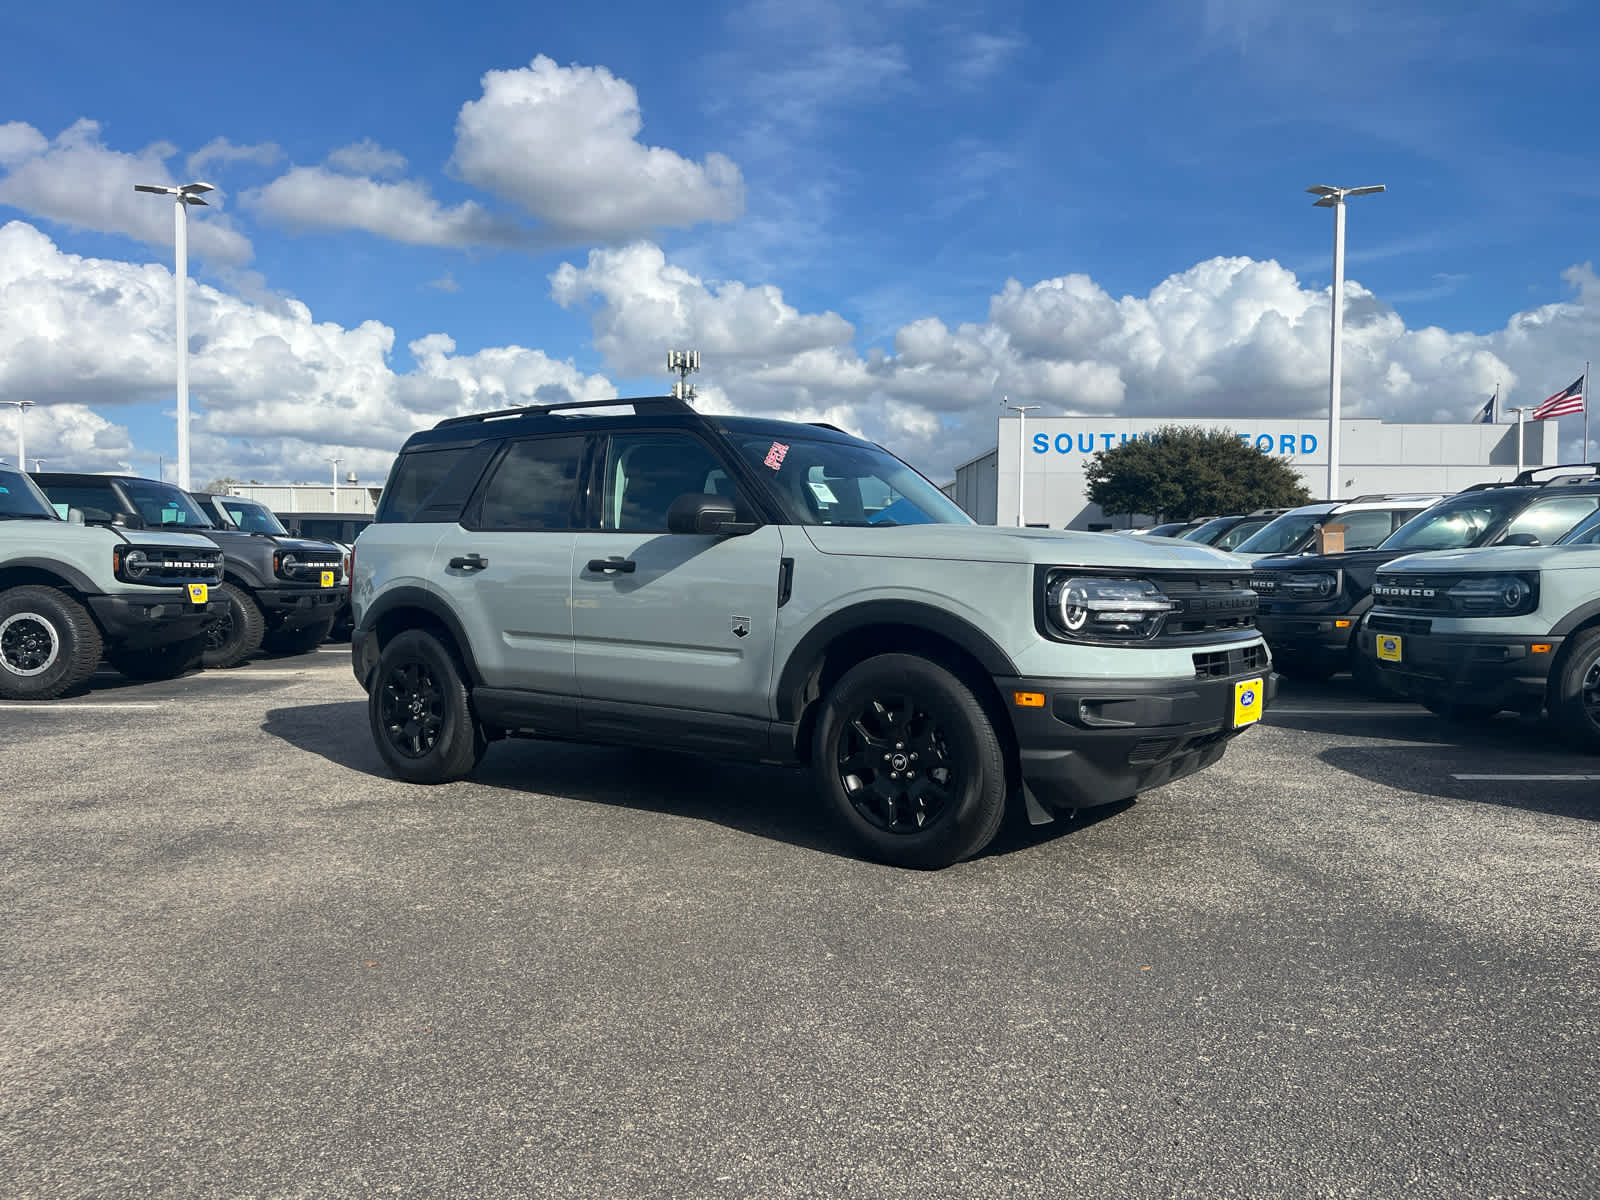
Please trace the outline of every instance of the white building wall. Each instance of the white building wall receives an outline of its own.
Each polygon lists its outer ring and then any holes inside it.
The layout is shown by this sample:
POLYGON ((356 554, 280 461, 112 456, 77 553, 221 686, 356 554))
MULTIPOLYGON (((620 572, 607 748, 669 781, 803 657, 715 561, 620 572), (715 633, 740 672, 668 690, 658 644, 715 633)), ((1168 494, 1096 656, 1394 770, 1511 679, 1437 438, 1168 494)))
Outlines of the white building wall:
POLYGON ((257 500, 277 513, 310 512, 334 512, 372 515, 383 487, 363 485, 344 485, 338 488, 336 497, 331 485, 311 485, 297 484, 275 485, 235 484, 229 487, 230 494, 257 500))
MULTIPOLYGON (((1289 461, 1315 499, 1327 490, 1327 420, 1061 418, 1000 418, 996 449, 959 467, 950 494, 980 523, 1016 524, 1017 517, 1019 426, 1027 437, 1020 467, 1025 474, 1025 523, 1080 529, 1105 524, 1128 525, 1127 517, 1108 518, 1087 499, 1083 472, 1092 454, 1174 423, 1229 430, 1289 461)), ((1398 491, 1457 491, 1474 483, 1513 478, 1517 465, 1515 424, 1392 424, 1371 418, 1341 422, 1341 496, 1398 491)), ((1557 463, 1556 422, 1529 422, 1524 425, 1524 467, 1557 463)))

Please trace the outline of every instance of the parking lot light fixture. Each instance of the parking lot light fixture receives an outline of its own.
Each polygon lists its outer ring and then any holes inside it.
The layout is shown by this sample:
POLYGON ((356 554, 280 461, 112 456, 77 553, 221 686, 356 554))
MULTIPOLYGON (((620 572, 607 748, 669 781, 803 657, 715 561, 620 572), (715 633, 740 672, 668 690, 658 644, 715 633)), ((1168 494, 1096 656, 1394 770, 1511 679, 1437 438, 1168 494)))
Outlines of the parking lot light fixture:
POLYGON ((1017 525, 1020 529, 1025 527, 1025 450, 1026 446, 1025 429, 1026 412, 1040 409, 1041 405, 1010 405, 1008 397, 1003 397, 1002 403, 1004 407, 1017 413, 1019 422, 1018 433, 1019 450, 1018 455, 1018 487, 1019 491, 1017 525))
POLYGON ((1380 193, 1386 190, 1385 185, 1369 185, 1353 188, 1343 188, 1326 185, 1313 185, 1305 190, 1319 197, 1313 204, 1317 207, 1333 208, 1335 213, 1333 276, 1331 295, 1330 401, 1328 462, 1326 500, 1338 499, 1341 493, 1339 482, 1339 442, 1343 281, 1344 277, 1344 230, 1346 197, 1380 193))
POLYGON ((330 457, 325 460, 332 464, 332 511, 339 512, 339 466, 343 460, 339 457, 330 457))
POLYGON ((134 185, 134 191, 172 196, 174 200, 174 235, 175 241, 176 343, 178 486, 187 491, 190 487, 189 419, 187 351, 186 288, 187 273, 186 219, 187 207, 207 205, 201 194, 216 190, 213 185, 201 180, 176 187, 149 185, 134 185))

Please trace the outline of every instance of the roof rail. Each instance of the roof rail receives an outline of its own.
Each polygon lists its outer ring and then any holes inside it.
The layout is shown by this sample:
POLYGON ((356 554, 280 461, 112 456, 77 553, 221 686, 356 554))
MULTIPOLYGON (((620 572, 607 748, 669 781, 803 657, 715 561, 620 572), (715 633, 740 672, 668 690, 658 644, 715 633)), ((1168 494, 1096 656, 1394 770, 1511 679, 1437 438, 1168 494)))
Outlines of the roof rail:
POLYGON ((1526 469, 1514 478, 1514 483, 1525 485, 1535 483, 1535 476, 1549 471, 1574 470, 1588 470, 1600 476, 1600 463, 1586 463, 1554 464, 1547 466, 1526 469))
POLYGON ((829 422, 815 421, 805 423, 810 426, 847 434, 849 432, 829 422))
POLYGON ((432 428, 437 429, 464 424, 562 411, 618 407, 630 405, 637 411, 660 411, 676 413, 695 413, 694 409, 682 400, 671 396, 658 397, 620 398, 597 401, 577 401, 562 403, 523 406, 449 418, 440 421, 432 428))
POLYGON ((1418 492, 1407 492, 1366 494, 1336 502, 1339 503, 1351 503, 1413 499, 1427 499, 1439 496, 1442 492, 1432 492, 1428 491, 1418 492))

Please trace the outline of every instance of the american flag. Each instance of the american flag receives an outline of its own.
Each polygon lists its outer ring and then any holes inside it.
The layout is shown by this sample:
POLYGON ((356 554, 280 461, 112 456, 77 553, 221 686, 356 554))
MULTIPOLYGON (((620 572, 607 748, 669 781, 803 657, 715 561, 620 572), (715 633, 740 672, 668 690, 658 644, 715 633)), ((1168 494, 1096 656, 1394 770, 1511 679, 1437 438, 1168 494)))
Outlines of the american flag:
POLYGON ((1584 389, 1584 377, 1580 376, 1577 380, 1561 391, 1548 398, 1532 412, 1533 420, 1540 420, 1583 412, 1585 408, 1584 389))

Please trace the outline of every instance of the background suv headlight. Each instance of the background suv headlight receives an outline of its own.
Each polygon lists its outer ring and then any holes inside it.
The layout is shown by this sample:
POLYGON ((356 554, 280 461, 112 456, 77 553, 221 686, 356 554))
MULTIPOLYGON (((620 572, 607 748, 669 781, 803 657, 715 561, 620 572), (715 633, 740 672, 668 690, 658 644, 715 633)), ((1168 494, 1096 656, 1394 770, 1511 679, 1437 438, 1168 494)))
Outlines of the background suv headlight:
POLYGON ((1071 637, 1134 639, 1154 636, 1164 621, 1166 614, 1176 607, 1155 584, 1147 580, 1102 578, 1087 576, 1062 576, 1051 581, 1047 588, 1046 611, 1056 631, 1071 637))
POLYGON ((146 552, 138 549, 132 549, 120 553, 120 574, 125 578, 131 580, 141 580, 148 577, 153 566, 146 552))
POLYGON ((1446 595, 1452 609, 1461 616, 1504 616, 1524 614, 1534 610, 1538 603, 1538 575, 1486 575, 1465 577, 1449 588, 1446 595))
POLYGON ((1339 591, 1340 581, 1338 572, 1291 572, 1284 578, 1280 593, 1283 597, 1304 600, 1323 600, 1332 598, 1339 591))

